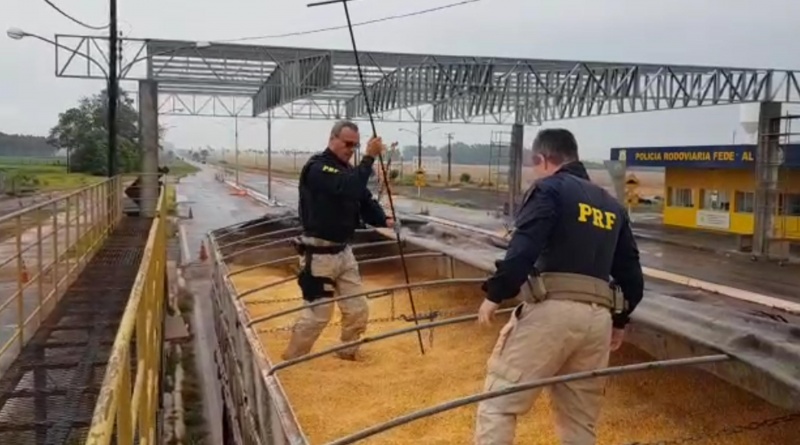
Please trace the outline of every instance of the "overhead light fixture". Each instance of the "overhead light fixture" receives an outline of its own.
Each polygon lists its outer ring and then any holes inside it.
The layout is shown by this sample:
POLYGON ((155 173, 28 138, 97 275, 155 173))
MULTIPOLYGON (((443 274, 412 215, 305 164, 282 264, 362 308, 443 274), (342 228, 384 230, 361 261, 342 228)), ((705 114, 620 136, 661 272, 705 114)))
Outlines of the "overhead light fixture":
POLYGON ((14 40, 20 40, 29 35, 29 34, 22 30, 18 28, 12 27, 7 30, 7 33, 8 37, 14 40))

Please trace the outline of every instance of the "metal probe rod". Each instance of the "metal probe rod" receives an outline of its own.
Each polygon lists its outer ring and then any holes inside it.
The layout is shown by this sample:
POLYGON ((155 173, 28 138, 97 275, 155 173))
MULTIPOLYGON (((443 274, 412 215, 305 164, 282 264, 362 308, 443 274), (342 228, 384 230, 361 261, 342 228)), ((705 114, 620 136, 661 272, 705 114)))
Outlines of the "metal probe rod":
MULTIPOLYGON (((367 112, 371 126, 373 137, 377 137, 377 132, 371 107, 360 61, 351 20, 347 3, 348 0, 328 0, 310 4, 307 6, 309 7, 331 4, 341 2, 344 8, 347 23, 353 49, 354 56, 367 112)), ((396 225, 398 222, 391 190, 388 181, 387 173, 382 154, 379 154, 378 159, 384 181, 386 188, 386 192, 389 203, 391 216, 396 225)), ((410 284, 410 279, 399 231, 395 229, 395 235, 405 280, 406 284, 410 284)), ((414 319, 415 325, 419 326, 419 322, 411 288, 407 287, 410 306, 414 319)), ((417 331, 418 342, 421 354, 424 355, 425 351, 421 332, 417 331)))

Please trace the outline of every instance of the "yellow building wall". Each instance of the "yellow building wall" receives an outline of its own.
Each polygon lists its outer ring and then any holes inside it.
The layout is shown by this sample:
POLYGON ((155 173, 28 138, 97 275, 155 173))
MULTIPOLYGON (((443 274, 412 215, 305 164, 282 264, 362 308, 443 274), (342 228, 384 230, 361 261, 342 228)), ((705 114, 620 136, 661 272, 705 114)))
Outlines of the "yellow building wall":
MULTIPOLYGON (((697 211, 701 209, 701 190, 726 190, 731 203, 729 212, 730 220, 729 230, 723 232, 746 235, 752 235, 754 230, 754 217, 753 213, 736 212, 735 192, 755 192, 755 174, 753 170, 702 169, 666 168, 664 196, 668 195, 668 188, 687 188, 692 190, 692 202, 695 207, 673 207, 665 205, 663 213, 663 223, 669 225, 690 228, 697 228, 697 211)), ((800 217, 778 215, 775 219, 775 236, 783 238, 800 239, 800 217)), ((800 170, 783 170, 781 174, 778 187, 784 193, 800 193, 800 170)), ((703 227, 702 230, 715 230, 703 227)))
MULTIPOLYGON (((775 228, 777 236, 793 239, 800 239, 800 216, 786 216, 776 218, 775 228)), ((784 191, 791 193, 800 193, 800 170, 793 170, 788 174, 784 174, 780 177, 779 184, 779 188, 784 191)))

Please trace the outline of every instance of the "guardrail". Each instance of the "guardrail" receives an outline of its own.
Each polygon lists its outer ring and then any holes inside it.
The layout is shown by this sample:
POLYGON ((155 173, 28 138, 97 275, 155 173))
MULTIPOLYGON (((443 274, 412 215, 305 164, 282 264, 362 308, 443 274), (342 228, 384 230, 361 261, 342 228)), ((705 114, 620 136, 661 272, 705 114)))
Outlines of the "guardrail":
POLYGON ((121 179, 116 177, 0 217, 0 374, 2 374, 56 305, 68 287, 75 279, 121 218, 121 179))
POLYGON ((154 444, 157 438, 157 418, 160 393, 163 323, 166 288, 167 194, 162 188, 138 274, 116 336, 96 406, 86 445, 106 445, 112 442, 119 445, 154 444))

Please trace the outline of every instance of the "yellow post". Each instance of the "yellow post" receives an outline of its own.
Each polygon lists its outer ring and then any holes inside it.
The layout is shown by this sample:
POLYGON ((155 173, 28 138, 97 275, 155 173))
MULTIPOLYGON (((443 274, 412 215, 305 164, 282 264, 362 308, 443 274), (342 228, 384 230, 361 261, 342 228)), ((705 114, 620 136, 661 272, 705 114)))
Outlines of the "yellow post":
POLYGON ((22 251, 22 232, 23 228, 22 221, 22 215, 15 217, 16 225, 16 241, 17 263, 17 279, 18 283, 16 296, 17 300, 17 317, 18 339, 20 351, 21 352, 24 345, 24 332, 23 328, 24 316, 24 300, 23 298, 25 285, 24 280, 25 266, 22 251))
POLYGON ((81 208, 82 208, 81 204, 83 192, 79 192, 76 197, 76 216, 75 245, 76 265, 76 270, 80 267, 83 261, 83 257, 82 253, 83 247, 83 236, 81 220, 82 212, 81 208))
POLYGON ((71 245, 70 243, 71 235, 71 218, 70 205, 71 197, 67 197, 66 202, 66 207, 64 219, 65 223, 65 256, 66 270, 67 284, 71 281, 72 272, 71 267, 70 249, 71 245))
POLYGON ((38 300, 38 326, 42 325, 43 319, 42 309, 44 298, 44 288, 43 283, 44 269, 43 265, 44 261, 43 255, 42 224, 42 219, 37 217, 37 278, 38 300))
POLYGON ((53 264, 53 292, 54 297, 58 296, 58 291, 60 279, 60 268, 59 245, 58 214, 58 204, 54 202, 52 213, 52 226, 53 264))
MULTIPOLYGON (((117 389, 117 393, 114 397, 113 403, 118 405, 116 416, 118 430, 115 436, 117 445, 133 445, 133 428, 131 422, 131 401, 128 396, 131 392, 130 359, 130 345, 126 345, 124 355, 123 353, 124 361, 118 364, 121 365, 119 385, 117 389)), ((107 431, 111 432, 113 427, 113 423, 107 426, 107 431)), ((108 444, 109 440, 104 442, 108 444)))

